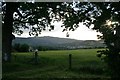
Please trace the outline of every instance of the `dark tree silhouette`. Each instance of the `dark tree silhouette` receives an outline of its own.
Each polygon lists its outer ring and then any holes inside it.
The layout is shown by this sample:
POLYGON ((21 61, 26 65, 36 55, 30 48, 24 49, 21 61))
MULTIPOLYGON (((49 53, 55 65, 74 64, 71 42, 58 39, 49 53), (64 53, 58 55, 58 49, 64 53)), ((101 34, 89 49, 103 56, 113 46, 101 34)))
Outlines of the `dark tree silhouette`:
POLYGON ((119 5, 120 3, 114 2, 115 3, 109 2, 105 3, 96 3, 84 2, 86 3, 80 2, 75 2, 73 7, 73 3, 71 2, 69 3, 5 3, 6 5, 4 9, 3 7, 3 22, 4 20, 3 29, 3 35, 2 33, 3 39, 3 46, 2 44, 3 50, 3 59, 4 57, 4 53, 7 53, 8 55, 8 61, 10 61, 11 49, 12 36, 12 32, 14 32, 18 34, 22 34, 23 33, 22 29, 24 29, 29 28, 30 30, 29 34, 37 36, 41 31, 46 29, 46 25, 47 26, 51 28, 50 31, 55 28, 53 27, 55 26, 51 26, 50 22, 54 19, 57 21, 63 21, 63 23, 62 27, 64 27, 63 31, 71 30, 73 31, 80 26, 78 26, 79 22, 83 22, 83 24, 90 28, 90 24, 94 24, 94 27, 92 29, 97 31, 103 34, 104 35, 100 36, 97 37, 103 39, 106 45, 107 45, 107 49, 102 51, 100 51, 100 53, 99 57, 108 63, 109 67, 112 71, 112 72, 117 78, 120 74, 120 53, 120 28, 120 9, 119 5), (37 25, 37 27, 34 26, 37 25), (106 56, 101 56, 104 55, 106 56))
POLYGON ((13 49, 16 51, 21 52, 28 52, 29 50, 29 45, 25 44, 14 43, 16 44, 13 45, 13 49))
POLYGON ((7 61, 10 61, 11 59, 11 46, 13 37, 12 33, 13 29, 13 14, 16 10, 18 6, 17 4, 11 3, 6 3, 6 5, 5 12, 2 12, 6 14, 3 15, 4 19, 3 17, 4 23, 2 26, 2 58, 4 62, 4 54, 8 54, 6 55, 7 57, 7 61))
POLYGON ((72 5, 72 3, 68 4, 66 2, 66 8, 62 9, 62 15, 60 11, 59 15, 64 19, 64 25, 62 25, 66 28, 63 30, 70 30, 74 31, 78 26, 79 22, 83 22, 83 24, 90 28, 91 25, 94 24, 94 27, 92 29, 97 31, 98 32, 102 33, 102 36, 98 35, 98 38, 103 39, 106 45, 107 45, 107 50, 97 51, 100 52, 99 57, 106 62, 107 62, 108 66, 111 71, 113 77, 119 77, 120 75, 120 43, 120 6, 119 8, 120 3, 119 2, 99 3, 83 3, 77 2, 76 1, 74 9, 71 5, 72 5), (102 56, 103 55, 105 56, 102 56))
POLYGON ((31 3, 32 2, 28 3, 24 2, 19 3, 13 2, 6 2, 2 3, 2 15, 3 19, 2 17, 3 22, 2 29, 3 33, 2 31, 2 58, 3 60, 1 61, 4 61, 4 54, 7 54, 7 60, 5 60, 10 62, 11 58, 11 45, 12 41, 14 38, 14 36, 12 34, 13 32, 19 35, 23 33, 23 29, 29 29, 30 31, 29 30, 29 35, 32 35, 39 36, 37 35, 41 33, 41 31, 46 29, 46 27, 50 27, 51 29, 49 30, 53 30, 54 28, 55 27, 50 24, 50 23, 53 17, 56 17, 56 15, 52 13, 55 13, 54 9, 58 8, 57 7, 57 5, 61 5, 60 1, 59 3, 31 3))

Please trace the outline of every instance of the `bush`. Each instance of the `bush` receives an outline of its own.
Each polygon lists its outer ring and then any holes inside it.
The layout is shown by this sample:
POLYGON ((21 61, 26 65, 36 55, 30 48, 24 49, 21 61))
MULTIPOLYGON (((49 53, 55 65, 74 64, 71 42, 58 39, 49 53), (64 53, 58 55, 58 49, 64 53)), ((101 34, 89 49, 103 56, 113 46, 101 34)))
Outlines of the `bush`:
POLYGON ((29 45, 25 44, 21 44, 18 43, 14 44, 13 49, 14 50, 20 52, 28 52, 29 50, 29 45))

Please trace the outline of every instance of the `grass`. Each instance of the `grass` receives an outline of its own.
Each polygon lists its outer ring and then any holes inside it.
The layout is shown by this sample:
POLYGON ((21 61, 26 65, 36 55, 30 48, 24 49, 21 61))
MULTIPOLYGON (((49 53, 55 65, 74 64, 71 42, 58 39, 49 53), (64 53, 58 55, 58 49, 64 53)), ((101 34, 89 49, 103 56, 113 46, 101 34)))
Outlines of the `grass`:
POLYGON ((4 63, 3 66, 3 78, 37 78, 109 78, 109 77, 103 69, 105 66, 105 65, 96 55, 96 51, 99 49, 82 49, 78 50, 66 50, 48 51, 41 51, 39 52, 39 56, 38 61, 40 62, 36 65, 35 66, 34 62, 30 61, 33 57, 33 53, 30 52, 26 53, 13 53, 12 56, 12 62, 10 63, 4 63), (72 54, 72 68, 70 71, 69 68, 69 54, 72 54), (16 59, 15 57, 16 54, 16 59))

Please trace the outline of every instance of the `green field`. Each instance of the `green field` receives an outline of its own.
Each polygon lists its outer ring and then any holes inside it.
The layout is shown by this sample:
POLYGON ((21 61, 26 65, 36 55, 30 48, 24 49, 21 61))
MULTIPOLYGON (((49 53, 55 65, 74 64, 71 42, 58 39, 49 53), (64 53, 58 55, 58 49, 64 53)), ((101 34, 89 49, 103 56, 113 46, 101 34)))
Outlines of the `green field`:
POLYGON ((97 54, 97 50, 100 50, 98 49, 81 49, 79 50, 66 50, 48 51, 40 51, 39 53, 39 57, 38 62, 40 62, 36 65, 35 66, 34 62, 30 60, 33 58, 33 54, 32 52, 24 53, 12 53, 12 62, 10 63, 4 63, 3 66, 3 78, 7 77, 8 78, 109 78, 109 77, 103 68, 105 67, 104 61, 103 63, 96 55, 97 54), (70 71, 69 66, 69 54, 72 54, 72 68, 70 71), (15 56, 16 54, 16 58, 15 56))

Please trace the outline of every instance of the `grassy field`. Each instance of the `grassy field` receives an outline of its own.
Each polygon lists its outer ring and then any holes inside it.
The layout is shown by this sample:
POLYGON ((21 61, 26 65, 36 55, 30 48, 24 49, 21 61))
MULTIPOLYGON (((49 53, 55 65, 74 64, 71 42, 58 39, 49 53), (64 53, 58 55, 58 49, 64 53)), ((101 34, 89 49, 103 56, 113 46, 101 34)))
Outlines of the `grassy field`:
POLYGON ((3 66, 3 78, 7 77, 8 78, 109 78, 109 77, 104 70, 105 65, 96 55, 98 49, 82 49, 78 50, 66 50, 48 51, 40 51, 39 53, 39 57, 38 62, 39 62, 36 66, 33 61, 31 61, 33 57, 33 53, 32 52, 24 53, 13 53, 12 56, 12 62, 10 63, 4 63, 3 66), (69 66, 69 54, 72 54, 72 68, 70 71, 69 66), (15 56, 16 54, 16 58, 15 56))

